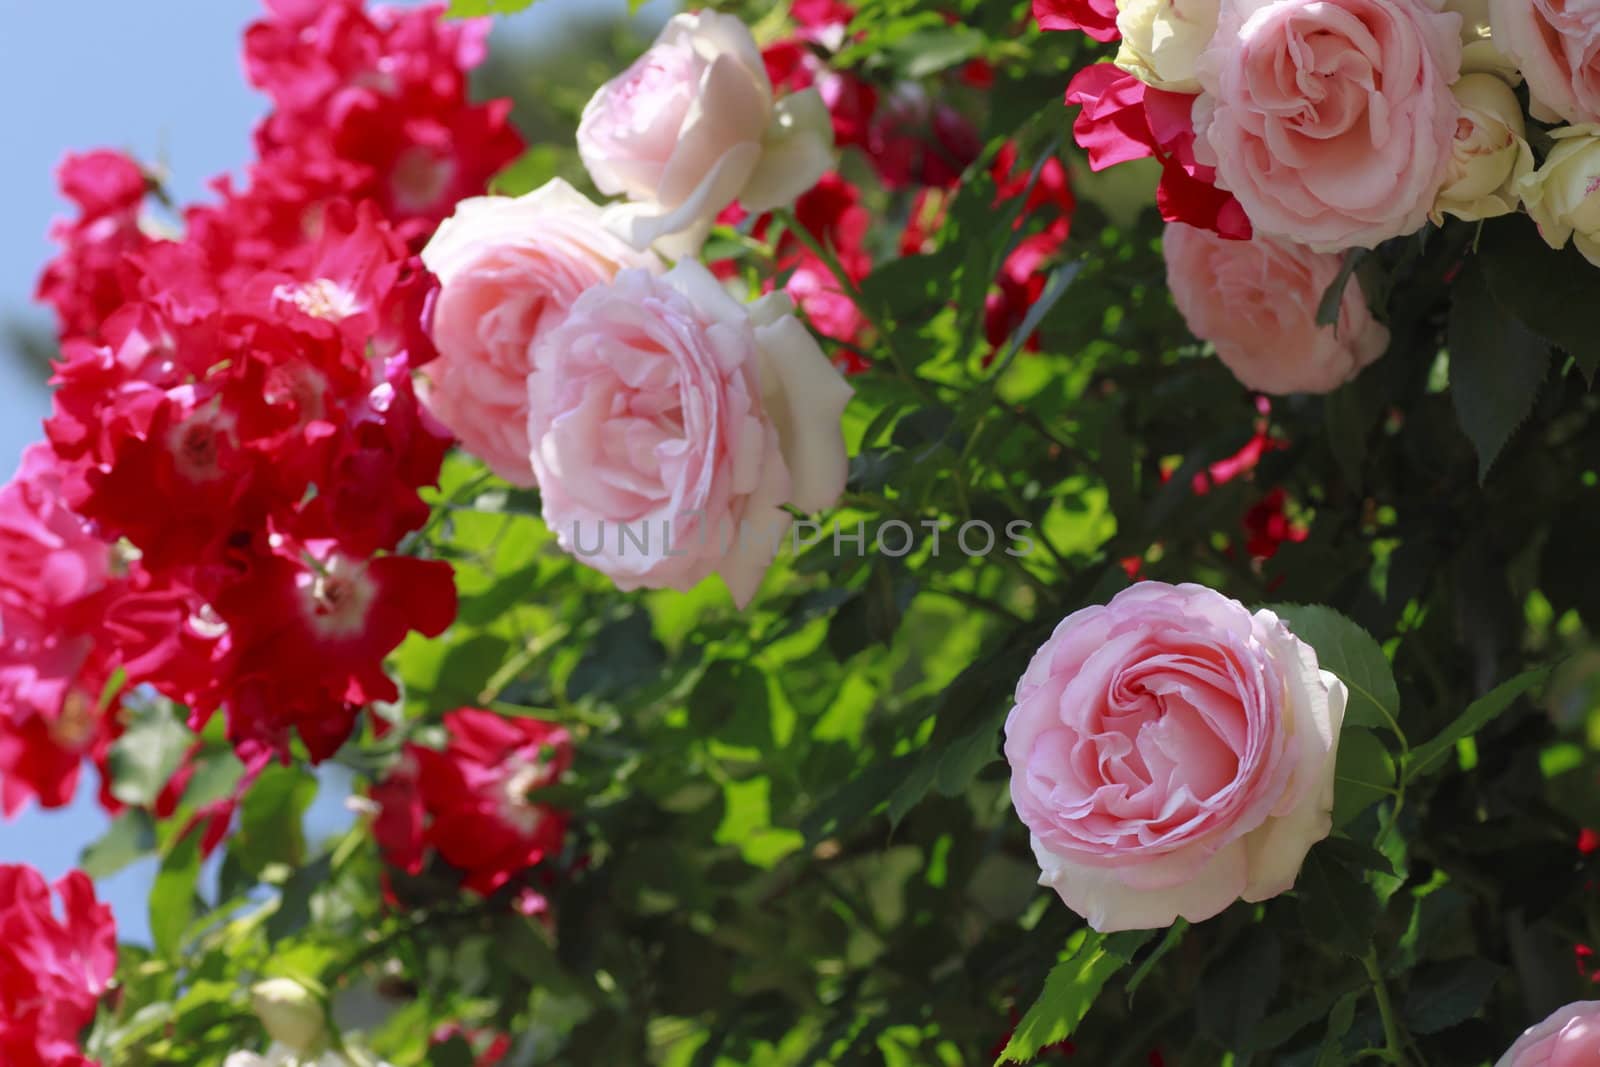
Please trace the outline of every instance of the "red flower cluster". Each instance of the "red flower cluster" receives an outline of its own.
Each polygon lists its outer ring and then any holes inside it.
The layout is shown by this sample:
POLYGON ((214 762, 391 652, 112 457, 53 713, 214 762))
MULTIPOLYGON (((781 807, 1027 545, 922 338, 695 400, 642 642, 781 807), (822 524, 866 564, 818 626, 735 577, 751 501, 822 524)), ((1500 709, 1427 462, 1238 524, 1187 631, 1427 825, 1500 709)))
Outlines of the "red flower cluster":
MULTIPOLYGON (((1303 543, 1309 536, 1309 529, 1302 523, 1296 522, 1288 516, 1289 496, 1282 486, 1270 490, 1247 510, 1241 520, 1247 554, 1254 560, 1263 561, 1273 558, 1284 543, 1303 543)), ((1255 399, 1258 416, 1254 435, 1237 453, 1210 465, 1193 476, 1190 489, 1197 495, 1204 495, 1214 488, 1239 478, 1250 477, 1266 453, 1288 447, 1288 442, 1272 435, 1269 425, 1271 406, 1266 396, 1255 399)))
MULTIPOLYGON (((1076 142, 1087 151, 1091 168, 1097 171, 1132 159, 1155 158, 1162 164, 1163 173, 1156 199, 1163 219, 1214 231, 1224 237, 1243 240, 1252 236, 1250 222, 1234 196, 1215 187, 1215 169, 1198 163, 1194 157, 1193 95, 1154 89, 1110 62, 1083 67, 1067 86, 1066 104, 1082 108, 1073 126, 1076 142)), ((1034 0, 1034 15, 1044 30, 1080 30, 1100 42, 1117 40, 1115 0, 1034 0)))
MULTIPOLYGON (((1026 197, 1013 229, 1019 231, 1041 219, 1044 227, 1023 237, 1008 254, 997 280, 998 287, 986 299, 986 337, 992 345, 999 347, 1020 327, 1030 308, 1041 297, 1046 281, 1046 265, 1056 256, 1069 237, 1076 202, 1065 167, 1053 156, 1042 163, 1036 177, 1028 166, 1020 166, 1015 142, 1007 142, 997 155, 989 171, 997 186, 996 207, 1021 197, 1026 197)), ((928 189, 920 193, 901 241, 901 252, 908 255, 931 251, 932 238, 943 223, 948 198, 938 190, 928 189)), ((1034 334, 1024 341, 1027 349, 1038 351, 1039 339, 1034 334)))
POLYGON ((79 1050, 79 1034, 92 1022, 98 1002, 115 971, 117 953, 111 908, 97 901, 90 879, 74 870, 53 887, 62 909, 58 919, 53 906, 52 889, 33 868, 0 864, 0 1062, 9 1067, 93 1067, 79 1050))
MULTIPOLYGON (((156 583, 141 563, 113 550, 63 503, 62 467, 46 444, 29 447, 14 480, 0 488, 0 809, 8 816, 34 797, 46 808, 66 805, 75 792, 84 756, 103 764, 117 725, 101 712, 101 699, 119 670, 141 678, 180 652, 170 619, 185 610, 183 595, 156 583)), ((110 808, 116 804, 103 788, 102 800, 110 808)))
POLYGON ((53 232, 64 248, 42 277, 38 295, 58 309, 63 340, 47 452, 36 450, 1 503, 0 554, 32 553, 56 568, 54 587, 18 589, 5 601, 0 659, 0 766, 11 805, 24 790, 55 804, 69 796, 80 755, 105 746, 115 717, 96 715, 102 688, 115 671, 190 707, 196 724, 225 708, 230 737, 248 766, 286 750, 297 733, 317 761, 344 743, 364 706, 398 695, 381 663, 411 630, 435 636, 455 617, 455 589, 450 565, 393 554, 429 514, 418 489, 434 482, 451 437, 419 405, 410 373, 433 356, 423 321, 435 284, 414 254, 460 197, 477 194, 522 148, 502 101, 480 106, 466 99, 466 70, 482 58, 486 24, 443 21, 443 6, 365 10, 360 0, 268 0, 269 16, 246 31, 245 66, 275 106, 256 131, 257 156, 241 189, 218 180, 220 202, 188 208, 182 238, 158 239, 138 219, 153 184, 134 162, 109 151, 68 158, 59 178, 81 215, 53 232))
POLYGON ((373 830, 389 864, 414 876, 422 872, 430 849, 462 875, 465 887, 487 896, 562 850, 568 821, 565 813, 530 798, 535 791, 553 785, 571 765, 573 754, 570 737, 562 727, 535 719, 502 717, 491 712, 467 708, 448 713, 444 720, 449 740, 443 751, 410 742, 397 769, 373 788, 372 795, 380 810, 373 830))

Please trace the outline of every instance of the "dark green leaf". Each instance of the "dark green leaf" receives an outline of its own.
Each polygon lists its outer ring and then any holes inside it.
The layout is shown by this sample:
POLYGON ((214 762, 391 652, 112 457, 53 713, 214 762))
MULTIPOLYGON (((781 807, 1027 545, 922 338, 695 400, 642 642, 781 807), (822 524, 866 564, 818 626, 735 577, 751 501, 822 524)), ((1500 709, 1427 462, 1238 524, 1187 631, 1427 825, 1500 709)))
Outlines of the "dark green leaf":
POLYGON ((1277 994, 1282 976, 1282 946, 1275 932, 1264 926, 1253 926, 1245 929, 1220 959, 1207 968, 1197 991, 1196 1013, 1201 1028, 1226 1048, 1241 1048, 1249 1045, 1253 1034, 1277 994))
POLYGON ((1524 326, 1572 356, 1591 383, 1600 364, 1600 338, 1596 337, 1588 317, 1574 310, 1600 305, 1600 275, 1574 247, 1552 250, 1525 216, 1518 214, 1486 222, 1478 239, 1478 258, 1497 304, 1516 316, 1524 326))
POLYGON ((1352 248, 1345 252, 1339 272, 1323 293, 1319 302, 1316 321, 1319 326, 1337 326, 1345 291, 1361 262, 1369 253, 1364 249, 1352 248))
POLYGON ((332 874, 332 854, 323 854, 292 873, 281 889, 278 905, 267 921, 265 929, 269 940, 275 943, 292 936, 307 926, 311 920, 311 901, 316 892, 325 886, 332 874))
POLYGON ((1480 269, 1470 265, 1455 284, 1448 329, 1451 391, 1460 424, 1478 453, 1480 480, 1486 479, 1489 469, 1513 433, 1530 412, 1549 368, 1550 352, 1548 343, 1496 304, 1480 269))
POLYGON ((650 614, 641 609, 606 625, 597 633, 567 680, 567 698, 574 701, 589 697, 604 700, 614 699, 629 690, 656 680, 666 659, 665 649, 655 638, 650 614))
POLYGON ((1334 829, 1342 829, 1373 804, 1394 794, 1396 782, 1396 765, 1392 756, 1379 738, 1369 730, 1347 726, 1341 733, 1337 758, 1336 787, 1333 820, 1334 829))
POLYGON ((1353 957, 1359 957, 1370 948, 1379 912, 1376 894, 1360 872, 1340 862, 1325 844, 1314 847, 1307 856, 1295 885, 1302 925, 1315 943, 1353 957))
POLYGON ((1418 1034, 1432 1034, 1458 1024, 1474 1016, 1484 1005, 1504 969, 1486 960, 1470 957, 1429 965, 1412 975, 1409 992, 1404 1003, 1404 1020, 1408 1029, 1418 1034))
POLYGON ((1352 487, 1359 488, 1362 483, 1362 471, 1366 455, 1368 433, 1371 428, 1371 413, 1366 402, 1362 378, 1328 394, 1324 401, 1324 423, 1331 450, 1342 474, 1352 487))
POLYGON ((1543 684, 1550 674, 1549 668, 1538 668, 1513 677, 1474 702, 1449 726, 1428 742, 1412 750, 1404 770, 1407 781, 1434 771, 1462 738, 1476 734, 1511 706, 1519 696, 1543 684))

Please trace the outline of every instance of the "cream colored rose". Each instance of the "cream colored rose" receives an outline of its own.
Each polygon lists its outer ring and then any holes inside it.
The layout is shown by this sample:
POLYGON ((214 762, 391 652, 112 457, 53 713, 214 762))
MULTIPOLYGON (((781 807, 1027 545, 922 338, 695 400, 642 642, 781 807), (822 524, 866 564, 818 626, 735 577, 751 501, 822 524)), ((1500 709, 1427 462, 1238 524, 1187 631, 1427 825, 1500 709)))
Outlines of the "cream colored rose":
POLYGON ((1518 190, 1542 237, 1553 248, 1564 248, 1570 239, 1590 263, 1600 266, 1600 125, 1585 124, 1557 129, 1550 133, 1556 144, 1541 167, 1518 182, 1518 190))
POLYGON ((253 1008, 270 1038, 296 1054, 310 1057, 321 1051, 327 1043, 326 1011, 320 1000, 302 984, 291 979, 280 978, 259 982, 251 991, 253 1008))
POLYGON ((1430 216, 1435 223, 1442 223, 1445 213, 1471 222, 1514 212, 1519 202, 1518 183, 1534 170, 1534 157, 1525 137, 1525 124, 1519 100, 1509 86, 1493 74, 1480 73, 1465 75, 1451 88, 1461 106, 1446 180, 1430 216))
POLYGON ((1122 38, 1115 64, 1155 88, 1182 93, 1196 93, 1200 88, 1196 75, 1196 60, 1211 40, 1217 25, 1220 0, 1118 0, 1117 25, 1122 38))
POLYGON ((711 11, 672 17, 652 47, 626 71, 600 88, 586 106, 576 135, 579 153, 598 189, 609 195, 623 195, 633 202, 609 212, 606 224, 640 250, 671 237, 670 250, 683 255, 698 248, 716 215, 736 199, 754 213, 790 204, 833 165, 832 123, 817 90, 806 90, 777 101, 760 53, 748 28, 736 18, 711 11))
POLYGON ((1461 38, 1463 46, 1462 74, 1477 72, 1496 74, 1509 84, 1518 85, 1522 80, 1515 61, 1500 51, 1493 40, 1489 0, 1446 0, 1442 10, 1462 15, 1461 38))

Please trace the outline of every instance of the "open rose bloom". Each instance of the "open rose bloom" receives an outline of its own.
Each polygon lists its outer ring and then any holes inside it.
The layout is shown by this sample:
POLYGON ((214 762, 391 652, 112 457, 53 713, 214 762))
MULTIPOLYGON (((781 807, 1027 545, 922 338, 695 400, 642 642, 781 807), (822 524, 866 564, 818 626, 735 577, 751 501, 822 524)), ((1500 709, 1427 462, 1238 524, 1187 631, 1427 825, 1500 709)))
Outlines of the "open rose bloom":
POLYGON ((540 335, 560 322, 576 297, 588 287, 608 281, 623 267, 660 270, 656 257, 633 249, 601 226, 601 209, 559 178, 521 197, 480 197, 462 201, 425 247, 421 258, 442 284, 433 310, 432 337, 440 355, 424 371, 428 386, 423 398, 430 410, 499 475, 516 485, 533 485, 527 430, 527 381, 533 347, 540 335))
POLYGON ((1373 318, 1358 280, 1350 278, 1345 285, 1335 323, 1321 326, 1316 320, 1324 293, 1340 274, 1341 257, 1259 234, 1248 241, 1228 240, 1208 231, 1175 222, 1167 227, 1163 239, 1169 286, 1176 304, 1194 335, 1213 344, 1219 357, 1246 388, 1270 394, 1327 393, 1345 383, 1382 355, 1389 343, 1389 331, 1373 318))
POLYGON ((1570 1004, 1558 1010, 1537 1025, 1530 1027, 1496 1063, 1494 1067, 1600 1067, 1600 1001, 1587 1001, 1570 1004))
POLYGON ((680 13, 670 20, 653 46, 630 68, 598 90, 585 108, 576 138, 580 154, 596 186, 605 194, 626 196, 632 203, 611 208, 610 225, 641 249, 675 234, 681 251, 696 250, 716 216, 737 199, 750 211, 760 212, 791 203, 833 166, 833 126, 827 107, 814 87, 777 100, 762 57, 749 29, 737 18, 713 12, 680 13))
POLYGON ((612 578, 621 589, 658 588, 689 589, 713 573, 720 574, 739 606, 749 603, 790 524, 786 503, 811 512, 831 506, 843 490, 848 462, 839 420, 852 391, 796 317, 788 296, 776 292, 747 307, 732 298, 698 262, 685 259, 663 277, 632 269, 580 296, 564 323, 541 339, 534 352, 535 371, 529 380, 531 457, 541 490, 544 518, 565 549, 612 578))
POLYGON ((1010 763, 1012 803, 1028 829, 1044 883, 1099 931, 1168 927, 1180 916, 1196 923, 1219 913, 1236 900, 1261 901, 1291 889, 1307 850, 1330 832, 1337 742, 1347 690, 1270 610, 1254 612, 1203 586, 1143 582, 1120 593, 1108 605, 1086 608, 1067 617, 1037 653, 1020 682, 1006 726, 1005 755, 1010 763))
POLYGON ((1459 107, 1450 89, 1461 68, 1460 15, 1439 11, 1431 0, 1226 0, 1215 34, 1198 63, 1198 80, 1204 91, 1195 103, 1196 157, 1217 169, 1218 185, 1235 194, 1256 229, 1323 250, 1368 247, 1421 228, 1447 175, 1459 107))

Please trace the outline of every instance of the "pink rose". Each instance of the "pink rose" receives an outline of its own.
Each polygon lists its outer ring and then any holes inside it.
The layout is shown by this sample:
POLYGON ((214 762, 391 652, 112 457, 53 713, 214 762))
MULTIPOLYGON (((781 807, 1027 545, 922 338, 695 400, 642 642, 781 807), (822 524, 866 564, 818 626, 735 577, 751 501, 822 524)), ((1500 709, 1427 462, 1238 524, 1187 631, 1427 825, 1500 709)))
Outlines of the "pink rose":
POLYGON ((1316 324, 1321 298, 1341 270, 1341 257, 1259 235, 1248 241, 1226 240, 1209 231, 1174 222, 1167 227, 1163 241, 1169 285, 1178 308, 1195 336, 1213 344, 1219 357, 1246 388, 1270 394, 1327 393, 1350 380, 1387 350, 1389 331, 1372 317, 1359 283, 1352 277, 1345 286, 1337 322, 1330 327, 1316 324))
POLYGON ((1327 251, 1355 246, 1368 247, 1421 228, 1447 175, 1459 107, 1449 88, 1461 66, 1460 15, 1440 12, 1436 0, 1224 0, 1217 32, 1199 61, 1198 77, 1204 91, 1195 104, 1196 158, 1217 168, 1218 185, 1235 194, 1255 228, 1327 251))
POLYGON ((1489 0, 1493 45, 1514 63, 1527 82, 1534 117, 1548 122, 1560 117, 1572 123, 1600 123, 1600 5, 1591 0, 1489 0))
POLYGON ((426 406, 462 440, 463 446, 508 481, 525 487, 534 484, 527 430, 527 378, 532 369, 531 348, 540 336, 559 322, 578 295, 591 286, 607 282, 623 267, 661 268, 653 256, 637 252, 601 226, 601 209, 559 178, 520 198, 484 197, 463 200, 426 246, 421 257, 441 283, 432 320, 432 334, 440 355, 423 370, 430 383, 425 395, 426 406))
POLYGON ((596 186, 607 195, 624 195, 635 203, 612 210, 610 224, 641 249, 672 234, 687 248, 696 248, 718 214, 737 199, 751 212, 760 213, 792 202, 832 167, 832 121, 818 92, 812 88, 777 100, 760 52, 747 27, 735 17, 711 12, 679 14, 670 20, 650 49, 626 71, 600 88, 585 107, 577 134, 578 151, 596 186))
POLYGON ((1042 869, 1041 880, 1100 932, 1168 926, 1179 916, 1197 922, 1216 915, 1237 899, 1261 901, 1291 889, 1308 849, 1330 832, 1337 743, 1347 690, 1269 610, 1255 612, 1203 586, 1140 582, 1104 605, 1086 608, 1066 618, 1037 653, 1020 681, 1006 727, 1005 754, 1012 768, 1011 795, 1042 869))
POLYGON ((685 259, 663 277, 631 269, 581 295, 562 324, 541 337, 534 350, 529 429, 545 518, 565 549, 612 578, 620 588, 688 588, 719 572, 740 607, 749 602, 790 523, 785 503, 810 512, 831 506, 845 486, 846 454, 839 420, 851 391, 800 322, 784 294, 772 294, 747 307, 734 300, 698 262, 685 259))
POLYGON ((1600 1001, 1575 1002, 1558 1010, 1542 1022, 1528 1029, 1496 1063, 1495 1067, 1600 1067, 1600 1001))

